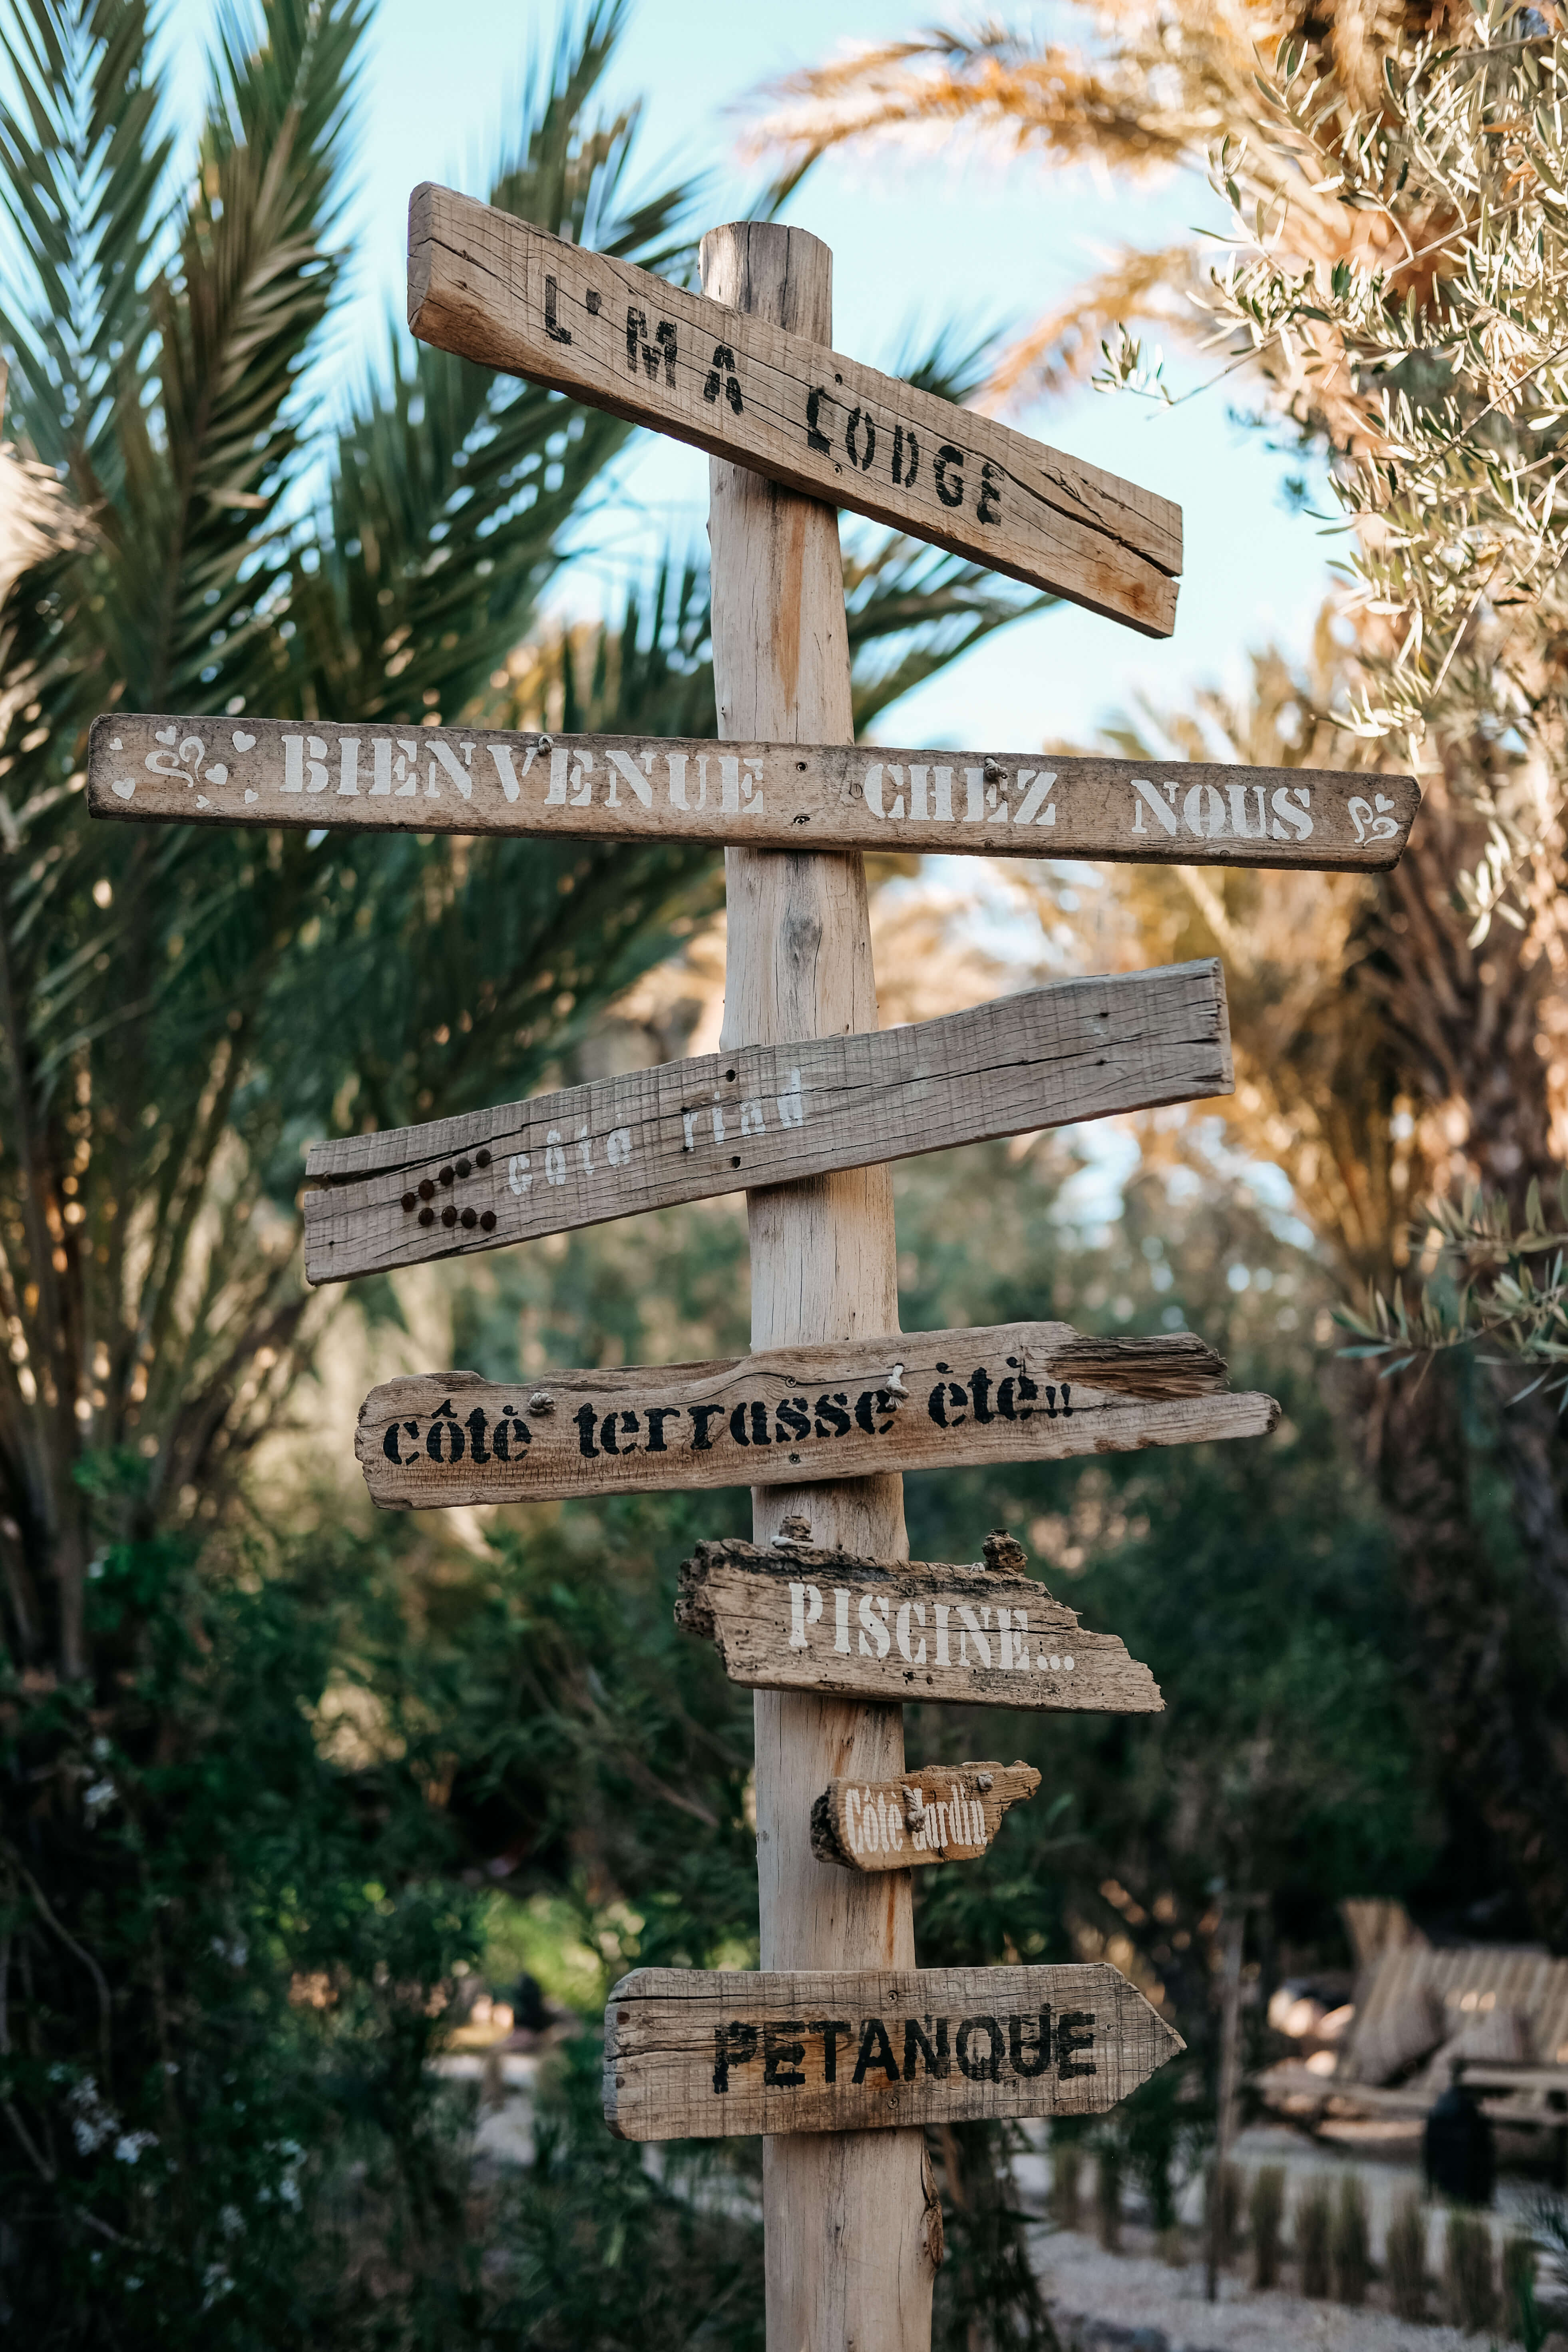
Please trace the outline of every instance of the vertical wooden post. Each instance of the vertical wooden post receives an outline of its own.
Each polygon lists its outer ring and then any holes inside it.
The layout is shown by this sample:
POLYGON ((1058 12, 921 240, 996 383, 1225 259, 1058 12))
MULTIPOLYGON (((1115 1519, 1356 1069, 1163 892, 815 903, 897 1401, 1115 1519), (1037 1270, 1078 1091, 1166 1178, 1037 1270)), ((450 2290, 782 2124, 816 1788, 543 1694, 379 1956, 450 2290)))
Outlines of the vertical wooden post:
MULTIPOLYGON (((763 2144, 768 2352, 927 2352, 940 2221, 920 2131, 775 2136, 763 2144)), ((849 743, 853 737, 847 626, 836 511, 718 458, 710 461, 714 661, 721 739, 849 743)), ((760 1692, 754 1698, 762 1967, 848 1969, 914 1965, 910 1874, 860 1874, 817 1864, 809 1848, 810 1805, 835 1776, 892 1779, 904 1769, 901 1709, 760 1692)), ((878 1021, 864 866, 861 856, 729 849, 725 855, 729 908, 724 1045, 875 1030, 878 1021)), ((884 1166, 749 1194, 753 1347, 772 1348, 898 1329, 891 1176, 884 1166)), ((739 223, 712 230, 701 244, 702 287, 710 297, 827 345, 831 340, 831 251, 809 234, 772 224, 739 223)), ((888 1561, 907 1557, 900 1477, 753 1490, 754 1539, 766 1544, 791 1513, 809 1520, 813 1540, 888 1561)))
POLYGON ((1245 1898, 1227 1906, 1222 1929, 1221 2030, 1217 2089, 1215 2147, 1209 2189, 1205 2272, 1206 2300, 1217 2300, 1219 2268, 1230 2252, 1225 2210, 1226 2175, 1235 2137, 1235 2122, 1239 2084, 1239 2009, 1246 1910, 1245 1898))

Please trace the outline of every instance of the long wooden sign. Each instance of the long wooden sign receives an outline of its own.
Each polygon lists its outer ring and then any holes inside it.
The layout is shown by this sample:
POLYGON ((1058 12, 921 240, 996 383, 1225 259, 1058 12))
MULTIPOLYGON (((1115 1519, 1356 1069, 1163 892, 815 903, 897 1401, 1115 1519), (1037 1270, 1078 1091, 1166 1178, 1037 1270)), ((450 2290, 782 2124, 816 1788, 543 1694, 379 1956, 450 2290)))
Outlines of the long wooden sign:
POLYGON ((1223 978, 1218 961, 1204 961, 1148 972, 1066 982, 903 1028, 767 1045, 675 1062, 427 1125, 332 1139, 310 1149, 306 1173, 324 1185, 304 1198, 307 1277, 319 1284, 531 1238, 671 1204, 1142 1108, 1229 1093, 1233 1083, 1223 978))
POLYGON ((1117 1637, 1084 1631, 1077 1616, 1029 1577, 973 1565, 881 1564, 795 1543, 763 1550, 739 1538, 700 1543, 680 1570, 675 1619, 689 1631, 715 1643, 729 1679, 742 1685, 856 1696, 893 1703, 938 1702, 1045 1710, 1152 1713, 1164 1705, 1147 1666, 1131 1659, 1117 1637))
POLYGON ((1040 1774, 1020 1760, 1010 1767, 993 1762, 925 1767, 891 1782, 871 1784, 837 1778, 813 1806, 812 1847, 818 1860, 863 1872, 881 1872, 982 1857, 995 1836, 1002 1816, 1013 1805, 1028 1800, 1039 1785, 1040 1774))
POLYGON ((890 1335, 699 1363, 544 1371, 530 1383, 492 1383, 468 1370, 398 1378, 374 1390, 361 1409, 355 1447, 373 1500, 385 1508, 421 1508, 639 1492, 780 1484, 1079 1455, 1268 1433, 1279 1413, 1268 1396, 1223 1393, 1225 1364, 1192 1333, 1100 1339, 1058 1323, 1031 1323, 890 1335))
POLYGON ((605 2011, 603 2107, 611 2130, 626 2140, 877 2128, 999 2117, 1103 2114, 1186 2046, 1129 1981, 1109 1963, 984 1969, 753 1972, 639 1969, 611 1990, 605 2011))
POLYGON ((763 744, 365 725, 116 713, 93 722, 87 789, 91 814, 129 819, 318 828, 707 841, 715 845, 1073 857, 1101 860, 1374 869, 1397 862, 1420 799, 1414 778, 1338 772, 914 749, 763 744))
POLYGON ((1172 634, 1182 556, 1181 509, 1171 501, 818 344, 430 183, 415 189, 409 213, 408 319, 416 336, 477 363, 527 377, 765 475, 791 488, 857 511, 1160 637, 1172 634))

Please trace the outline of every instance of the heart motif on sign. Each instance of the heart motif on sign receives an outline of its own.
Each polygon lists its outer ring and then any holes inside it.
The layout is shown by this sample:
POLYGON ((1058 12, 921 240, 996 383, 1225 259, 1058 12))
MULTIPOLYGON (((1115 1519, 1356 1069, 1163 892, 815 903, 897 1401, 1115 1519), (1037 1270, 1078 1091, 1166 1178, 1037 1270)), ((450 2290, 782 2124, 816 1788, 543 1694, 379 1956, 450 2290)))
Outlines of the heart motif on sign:
POLYGON ((210 808, 211 803, 205 796, 198 794, 196 800, 196 806, 200 809, 205 810, 210 808))
POLYGON ((257 802, 259 796, 257 791, 248 787, 245 789, 244 799, 247 803, 253 803, 257 802))
POLYGON ((111 739, 110 748, 114 751, 119 751, 122 749, 121 739, 111 739))
POLYGON ((237 751, 247 752, 255 747, 256 738, 246 731, 237 730, 232 732, 233 746, 237 751))
POLYGON ((174 727, 156 730, 155 739, 159 743, 173 746, 177 740, 177 729, 174 727))
POLYGON ((228 771, 226 765, 220 762, 216 762, 205 771, 204 780, 215 785, 222 785, 227 779, 228 771))
POLYGON ((134 780, 127 781, 116 781, 111 782, 111 789, 115 795, 128 801, 133 794, 136 787, 134 780))

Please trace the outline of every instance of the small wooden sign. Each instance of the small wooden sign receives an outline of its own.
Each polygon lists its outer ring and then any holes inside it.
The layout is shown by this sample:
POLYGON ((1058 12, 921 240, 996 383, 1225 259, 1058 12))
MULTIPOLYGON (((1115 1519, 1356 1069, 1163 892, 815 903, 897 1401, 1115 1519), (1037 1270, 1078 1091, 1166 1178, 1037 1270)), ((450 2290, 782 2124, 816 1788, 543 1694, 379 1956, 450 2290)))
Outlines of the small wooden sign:
POLYGON ((837 1778, 813 1806, 812 1847, 818 1860, 863 1872, 880 1872, 981 1857, 988 1850, 1005 1811, 1032 1796, 1041 1780, 1038 1771, 1019 1760, 1010 1767, 993 1762, 924 1767, 895 1781, 871 1784, 837 1778))
POLYGON ((306 1174, 324 1187, 304 1195, 306 1276, 315 1285, 512 1243, 668 1205, 1138 1108, 1229 1093, 1233 1081, 1222 971, 1208 960, 1152 971, 1073 981, 1016 993, 972 1010, 885 1031, 759 1046, 673 1063, 422 1126, 338 1139, 311 1148, 306 1174))
POLYGON ((1373 869, 1397 862, 1420 799, 1414 778, 1336 772, 968 751, 529 734, 484 730, 112 713, 93 722, 87 789, 92 814, 150 821, 622 839, 685 839, 735 845, 1076 857, 1102 860, 1373 869))
POLYGON ((1028 1576, 975 1565, 881 1564, 794 1542, 762 1549, 739 1538, 700 1543, 679 1570, 676 1622, 716 1644, 728 1678, 742 1685, 860 1697, 892 1703, 937 1702, 1045 1710, 1149 1713, 1163 1711, 1163 1702, 1147 1666, 1131 1659, 1118 1637, 1084 1631, 1076 1614, 1028 1576))
POLYGON ((1103 1964, 984 1969, 774 1972, 637 1969, 613 1987, 606 2007, 603 2105, 611 2130, 628 2141, 876 2128, 981 2119, 1106 2113, 1186 2045, 1117 1969, 1103 1964))
POLYGON ((361 1410, 355 1447, 373 1500, 384 1508, 424 1508, 653 1491, 800 1483, 882 1473, 1055 1458, 1268 1433, 1279 1412, 1268 1396, 1224 1393, 1225 1364, 1193 1333, 1099 1339, 1056 1322, 892 1335, 703 1363, 553 1370, 522 1384, 492 1383, 468 1370, 399 1378, 373 1390, 361 1410))
POLYGON ((561 240, 513 216, 429 183, 414 190, 409 213, 408 319, 416 336, 477 363, 519 374, 750 468, 794 489, 861 513, 1162 638, 1172 634, 1182 556, 1181 509, 1167 499, 841 354, 605 255, 561 240))

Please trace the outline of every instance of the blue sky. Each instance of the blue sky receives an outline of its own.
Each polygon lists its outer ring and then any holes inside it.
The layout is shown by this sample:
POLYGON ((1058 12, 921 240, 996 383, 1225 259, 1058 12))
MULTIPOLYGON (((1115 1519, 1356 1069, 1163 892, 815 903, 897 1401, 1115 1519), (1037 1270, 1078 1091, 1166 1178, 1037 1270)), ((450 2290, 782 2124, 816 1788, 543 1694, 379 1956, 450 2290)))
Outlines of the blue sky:
MULTIPOLYGON (((1198 683, 1237 683, 1247 647, 1268 640, 1303 646, 1324 590, 1332 544, 1310 520, 1287 510, 1281 486, 1298 465, 1229 417, 1224 386, 1171 410, 1088 394, 1012 420, 1066 449, 1174 497, 1184 509, 1187 562, 1174 638, 1156 646, 1108 621, 1065 607, 1002 635, 884 717, 885 740, 1034 744, 1047 737, 1085 738, 1141 692, 1169 705, 1198 683)), ((792 200, 788 215, 835 248, 835 341, 878 365, 950 319, 976 330, 1025 323, 1124 238, 1161 242, 1218 214, 1205 188, 1191 180, 1127 190, 1083 173, 1047 178, 1037 164, 977 152, 882 150, 821 165, 792 200)), ((381 0, 368 70, 353 225, 362 251, 349 342, 374 353, 390 314, 402 318, 405 210, 410 187, 429 177, 480 195, 533 48, 552 46, 558 9, 492 0, 381 0)), ((646 98, 639 169, 650 184, 698 169, 710 175, 713 222, 742 213, 760 176, 737 152, 742 124, 734 109, 768 77, 828 56, 845 40, 895 37, 930 20, 929 0, 760 0, 727 8, 684 0, 640 0, 610 88, 613 99, 646 98)), ((706 458, 641 435, 618 469, 616 500, 595 521, 593 544, 561 583, 556 604, 576 614, 603 610, 662 543, 699 544, 706 511, 706 458)), ((212 0, 176 0, 179 31, 199 36, 214 16, 212 0)), ((1184 389, 1206 373, 1196 357, 1173 352, 1168 372, 1184 389)), ((184 48, 197 97, 199 49, 184 48)))

